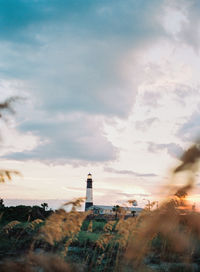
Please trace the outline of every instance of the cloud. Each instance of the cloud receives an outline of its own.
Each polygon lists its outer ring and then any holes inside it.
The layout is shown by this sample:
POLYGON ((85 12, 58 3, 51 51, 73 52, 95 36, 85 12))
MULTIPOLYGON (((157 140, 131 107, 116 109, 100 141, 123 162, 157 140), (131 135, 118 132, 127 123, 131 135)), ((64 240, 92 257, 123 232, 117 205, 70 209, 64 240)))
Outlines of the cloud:
POLYGON ((177 136, 181 139, 185 141, 194 141, 198 136, 199 138, 200 132, 200 111, 198 110, 196 110, 188 119, 179 129, 177 132, 177 136))
POLYGON ((163 144, 159 144, 151 142, 149 142, 148 145, 148 151, 154 153, 156 153, 163 150, 167 150, 168 154, 172 156, 172 157, 179 158, 180 158, 180 157, 183 153, 184 152, 183 148, 179 145, 175 143, 163 144))
MULTIPOLYGON (((14 79, 24 83, 23 90, 24 95, 24 85, 33 108, 30 113, 26 112, 24 118, 21 114, 18 122, 20 131, 26 133, 36 133, 42 143, 30 152, 13 154, 12 157, 20 159, 47 159, 64 161, 68 160, 103 161, 116 159, 116 149, 103 133, 103 124, 105 119, 114 117, 127 118, 131 111, 137 95, 141 69, 138 60, 137 52, 151 45, 157 40, 166 36, 165 30, 160 22, 160 17, 164 10, 164 1, 157 0, 147 1, 143 0, 139 1, 134 0, 122 1, 94 1, 88 0, 66 1, 62 0, 54 1, 39 1, 9 0, 5 2, 1 0, 0 21, 2 28, 0 29, 1 51, 0 62, 2 67, 0 77, 9 81, 14 79), (57 116, 61 114, 79 116, 72 121, 59 121, 57 116), (132 57, 130 64, 129 53, 132 57), (126 72, 131 68, 131 72, 126 72)), ((18 95, 22 91, 18 85, 18 95)))
MULTIPOLYGON (((137 205, 140 205, 142 199, 150 196, 152 194, 146 193, 130 193, 122 192, 121 190, 115 189, 114 190, 114 186, 112 189, 106 189, 100 190, 101 192, 100 194, 96 194, 94 190, 94 200, 95 204, 106 205, 116 205, 116 203, 118 203, 126 205, 128 204, 128 200, 133 199, 137 199, 137 200, 139 204, 137 205)), ((98 192, 99 190, 101 188, 98 188, 98 192)))
POLYGON ((1 121, 0 124, 1 128, 0 135, 0 156, 4 156, 5 157, 9 155, 10 154, 17 152, 20 154, 22 152, 29 152, 35 148, 40 144, 40 140, 38 136, 31 134, 33 133, 21 133, 17 131, 15 127, 8 127, 5 123, 1 121))
POLYGON ((146 194, 138 193, 133 194, 120 192, 119 193, 115 193, 120 196, 124 196, 128 198, 129 199, 136 197, 146 197, 150 196, 150 194, 146 194))
POLYGON ((116 159, 117 150, 107 139, 102 132, 102 124, 97 120, 95 121, 92 117, 85 115, 74 115, 67 118, 66 116, 61 118, 52 117, 52 119, 38 120, 34 123, 29 121, 20 126, 22 131, 30 131, 39 137, 41 140, 40 144, 35 148, 30 151, 25 151, 21 153, 14 153, 6 156, 6 157, 17 159, 34 159, 57 163, 66 163, 77 159, 81 161, 102 162, 116 159))
POLYGON ((144 93, 143 98, 144 104, 151 107, 159 107, 159 105, 158 101, 161 97, 161 94, 157 92, 149 91, 148 91, 144 93))
MULTIPOLYGON (((199 16, 200 8, 200 3, 198 0, 195 0, 191 1, 182 1, 183 5, 182 4, 182 9, 185 16, 185 20, 182 21, 182 26, 178 35, 177 35, 180 41, 185 43, 191 46, 197 52, 199 51, 200 41, 200 30, 199 32, 200 20, 199 16)), ((179 8, 181 7, 176 7, 179 8)))
POLYGON ((151 127, 154 123, 159 121, 160 120, 156 117, 151 117, 153 118, 147 118, 146 120, 142 121, 136 121, 135 124, 135 128, 142 131, 146 130, 151 127))
POLYGON ((71 1, 31 1, 27 2, 20 0, 13 3, 14 8, 10 10, 10 1, 4 5, 0 13, 0 17, 5 28, 1 28, 2 34, 0 38, 3 42, 0 49, 3 53, 0 59, 4 67, 2 75, 9 77, 15 77, 29 81, 31 94, 44 109, 54 111, 82 111, 91 113, 123 117, 127 116, 130 112, 134 103, 137 92, 137 70, 133 70, 134 76, 130 80, 121 69, 123 59, 130 50, 142 48, 154 42, 156 38, 163 37, 164 31, 156 15, 156 11, 162 12, 163 1, 154 0, 150 3, 146 1, 117 1, 105 1, 95 2, 88 0, 83 2, 79 0, 75 4, 71 1), (7 22, 11 15, 10 26, 7 22))
POLYGON ((106 167, 105 166, 104 171, 111 173, 113 173, 123 175, 132 175, 136 177, 157 177, 157 175, 153 173, 139 173, 129 170, 117 170, 112 168, 106 167))

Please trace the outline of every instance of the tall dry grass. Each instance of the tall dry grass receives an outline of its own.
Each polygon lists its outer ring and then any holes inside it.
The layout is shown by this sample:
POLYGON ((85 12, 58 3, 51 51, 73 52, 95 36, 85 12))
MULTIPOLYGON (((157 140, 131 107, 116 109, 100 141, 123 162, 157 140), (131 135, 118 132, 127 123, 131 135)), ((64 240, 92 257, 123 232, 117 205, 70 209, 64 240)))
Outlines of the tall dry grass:
POLYGON ((67 212, 62 208, 53 213, 50 217, 46 219, 45 223, 40 229, 38 234, 35 238, 32 248, 37 246, 38 244, 41 248, 41 244, 44 249, 49 245, 53 247, 57 246, 61 255, 66 257, 68 247, 73 241, 75 239, 81 228, 82 224, 88 213, 79 212, 75 209, 79 208, 84 200, 82 197, 73 201, 68 202, 63 205, 64 206, 72 205, 71 211, 67 212))
MULTIPOLYGON (((28 255, 20 260, 4 262, 0 265, 0 271, 84 271, 160 271, 164 272, 181 271, 200 271, 200 213, 196 211, 187 200, 187 196, 195 185, 195 180, 199 165, 200 151, 198 141, 182 155, 180 165, 174 168, 171 174, 171 182, 167 187, 168 195, 161 205, 154 210, 146 209, 136 218, 132 217, 125 220, 124 215, 120 216, 115 220, 107 222, 95 241, 89 241, 82 245, 78 239, 78 236, 84 221, 87 217, 89 213, 79 212, 76 210, 84 200, 80 199, 66 203, 67 206, 72 205, 71 211, 67 212, 62 208, 51 215, 40 228, 34 239, 28 255), (82 261, 79 263, 68 258, 69 248, 76 246, 77 251, 82 249, 82 261)), ((88 235, 94 232, 92 220, 87 230, 88 235)))
POLYGON ((172 175, 171 182, 168 188, 170 194, 160 207, 152 212, 142 214, 138 219, 137 235, 133 235, 129 241, 126 251, 125 258, 133 267, 144 267, 145 258, 147 259, 149 254, 153 252, 155 256, 159 257, 160 261, 176 262, 180 262, 186 265, 194 262, 196 257, 199 255, 200 229, 200 214, 194 210, 192 206, 187 202, 186 198, 189 192, 195 185, 196 172, 198 171, 200 154, 199 144, 197 143, 186 151, 181 158, 181 164, 172 171, 172 175), (156 248, 152 246, 152 241, 159 237, 161 241, 161 245, 156 248), (180 177, 181 175, 182 184, 180 184, 180 177))

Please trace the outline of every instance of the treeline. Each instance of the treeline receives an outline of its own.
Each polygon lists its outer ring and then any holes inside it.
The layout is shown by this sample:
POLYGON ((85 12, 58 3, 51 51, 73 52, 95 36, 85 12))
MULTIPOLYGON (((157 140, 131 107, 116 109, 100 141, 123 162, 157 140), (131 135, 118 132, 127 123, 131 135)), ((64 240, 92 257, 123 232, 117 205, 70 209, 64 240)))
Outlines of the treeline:
POLYGON ((46 210, 46 208, 42 203, 41 207, 36 205, 34 206, 28 206, 22 205, 5 207, 1 199, 0 204, 0 218, 2 223, 11 222, 9 221, 17 220, 21 222, 28 222, 32 221, 36 219, 40 219, 44 220, 45 219, 53 213, 53 210, 46 210))

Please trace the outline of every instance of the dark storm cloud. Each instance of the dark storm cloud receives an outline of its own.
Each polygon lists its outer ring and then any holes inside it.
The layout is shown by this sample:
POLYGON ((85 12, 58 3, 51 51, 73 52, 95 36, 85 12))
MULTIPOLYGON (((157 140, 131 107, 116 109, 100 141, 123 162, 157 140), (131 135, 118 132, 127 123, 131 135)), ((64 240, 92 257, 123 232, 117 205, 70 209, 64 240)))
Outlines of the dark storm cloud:
POLYGON ((123 175, 132 175, 136 177, 156 177, 157 175, 153 173, 139 173, 129 170, 117 170, 112 168, 106 167, 105 166, 104 171, 111 173, 113 173, 123 175))

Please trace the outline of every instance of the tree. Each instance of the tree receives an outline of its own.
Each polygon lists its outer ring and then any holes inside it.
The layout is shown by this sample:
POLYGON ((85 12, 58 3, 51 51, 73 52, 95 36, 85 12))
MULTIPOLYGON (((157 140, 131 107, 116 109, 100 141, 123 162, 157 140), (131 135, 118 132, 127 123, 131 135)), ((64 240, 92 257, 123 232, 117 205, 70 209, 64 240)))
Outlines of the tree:
POLYGON ((1 197, 0 199, 0 209, 5 207, 4 202, 4 201, 1 197))
POLYGON ((136 211, 131 211, 132 216, 135 217, 136 215, 136 211))
POLYGON ((128 203, 133 206, 138 206, 137 200, 133 199, 135 200, 128 200, 128 203))
POLYGON ((112 209, 115 213, 115 218, 117 219, 119 214, 120 214, 125 210, 123 208, 118 205, 115 205, 115 207, 114 205, 112 209))
POLYGON ((156 206, 157 209, 158 207, 158 201, 153 201, 151 202, 150 200, 146 199, 144 200, 147 200, 148 204, 146 204, 145 209, 149 211, 150 211, 156 206))
POLYGON ((46 208, 48 208, 48 203, 42 203, 41 206, 44 210, 45 212, 46 208))

